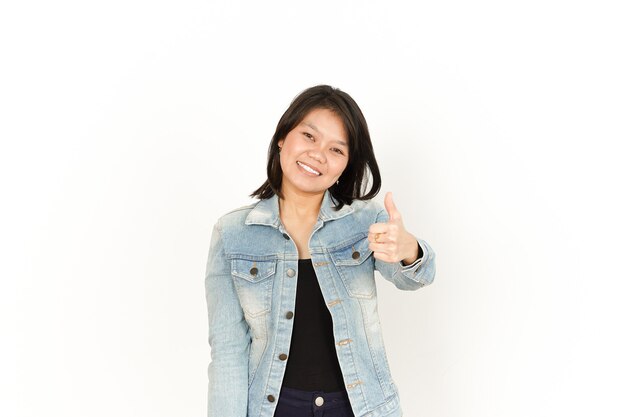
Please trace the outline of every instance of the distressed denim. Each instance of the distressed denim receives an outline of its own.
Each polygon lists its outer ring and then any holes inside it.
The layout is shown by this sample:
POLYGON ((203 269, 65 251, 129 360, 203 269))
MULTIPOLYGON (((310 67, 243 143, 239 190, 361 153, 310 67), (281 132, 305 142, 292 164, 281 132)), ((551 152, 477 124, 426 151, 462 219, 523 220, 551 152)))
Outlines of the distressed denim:
MULTIPOLYGON (((208 417, 272 417, 276 408, 289 353, 295 307, 299 255, 295 244, 280 220, 278 198, 274 196, 231 211, 220 217, 213 227, 205 277, 205 285, 208 310, 211 359, 208 368, 208 417)), ((326 191, 308 245, 313 266, 333 322, 335 345, 350 403, 356 417, 402 417, 399 393, 390 372, 378 315, 375 271, 400 290, 414 291, 433 282, 435 274, 435 254, 426 241, 417 238, 424 255, 411 265, 384 262, 374 257, 367 238, 370 224, 388 221, 388 213, 379 202, 355 200, 338 211, 334 211, 330 193, 326 191)))

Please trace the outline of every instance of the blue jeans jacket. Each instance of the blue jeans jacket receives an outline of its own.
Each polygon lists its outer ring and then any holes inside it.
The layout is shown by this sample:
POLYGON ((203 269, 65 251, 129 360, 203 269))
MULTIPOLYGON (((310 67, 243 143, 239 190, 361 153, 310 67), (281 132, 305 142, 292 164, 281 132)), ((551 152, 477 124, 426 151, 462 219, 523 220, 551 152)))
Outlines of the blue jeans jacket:
MULTIPOLYGON (((219 218, 213 228, 206 270, 205 283, 209 322, 209 342, 211 349, 211 360, 208 367, 208 417, 272 417, 277 404, 289 352, 295 306, 299 255, 295 244, 280 221, 278 199, 275 195, 271 198, 230 211, 219 218)), ((435 275, 434 252, 424 240, 418 239, 424 255, 411 265, 384 262, 375 258, 369 248, 368 231, 370 224, 388 221, 388 214, 379 202, 355 200, 338 211, 334 211, 330 193, 326 191, 309 243, 311 258, 323 295, 332 318, 337 353, 351 405, 356 417, 402 417, 399 393, 391 375, 386 355, 377 308, 375 270, 401 290, 416 290, 432 282, 435 275)))

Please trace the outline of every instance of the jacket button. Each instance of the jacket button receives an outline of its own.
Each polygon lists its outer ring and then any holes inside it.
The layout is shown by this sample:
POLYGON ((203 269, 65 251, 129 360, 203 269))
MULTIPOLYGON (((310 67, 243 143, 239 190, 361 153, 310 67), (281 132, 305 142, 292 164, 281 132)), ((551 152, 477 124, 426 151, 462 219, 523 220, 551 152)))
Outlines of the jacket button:
POLYGON ((287 275, 290 277, 293 277, 295 274, 295 270, 291 268, 290 267, 287 271, 287 275))
POLYGON ((268 395, 267 398, 269 402, 273 402, 275 401, 275 397, 272 395, 268 395))
POLYGON ((354 259, 358 259, 360 257, 360 253, 357 251, 356 251, 352 253, 352 258, 354 259))
POLYGON ((290 238, 288 234, 287 233, 283 233, 283 237, 287 240, 291 239, 290 238))
POLYGON ((279 359, 283 361, 287 359, 287 355, 283 353, 282 352, 279 356, 279 359))
POLYGON ((256 276, 258 272, 258 269, 255 267, 254 267, 250 269, 250 274, 254 276, 256 276))
POLYGON ((286 318, 288 319, 292 319, 294 314, 292 311, 288 311, 286 314, 286 318))

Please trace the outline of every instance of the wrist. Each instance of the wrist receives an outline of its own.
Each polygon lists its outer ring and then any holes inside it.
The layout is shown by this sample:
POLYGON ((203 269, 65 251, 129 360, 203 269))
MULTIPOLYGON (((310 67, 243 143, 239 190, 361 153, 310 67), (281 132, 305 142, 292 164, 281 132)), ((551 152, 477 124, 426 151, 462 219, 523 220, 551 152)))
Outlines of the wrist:
POLYGON ((409 265, 415 262, 420 258, 423 256, 423 252, 416 238, 413 238, 414 246, 413 252, 412 252, 414 255, 408 258, 405 258, 401 260, 402 265, 405 266, 409 265))

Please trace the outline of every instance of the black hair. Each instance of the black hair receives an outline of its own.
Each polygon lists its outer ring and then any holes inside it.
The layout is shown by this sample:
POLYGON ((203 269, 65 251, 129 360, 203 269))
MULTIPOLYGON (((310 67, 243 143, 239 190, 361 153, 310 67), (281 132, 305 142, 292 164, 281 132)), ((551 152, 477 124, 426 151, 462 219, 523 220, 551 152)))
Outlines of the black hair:
POLYGON ((337 88, 326 85, 318 85, 304 90, 297 96, 293 100, 278 122, 277 126, 268 150, 267 180, 249 196, 261 199, 270 198, 275 194, 282 198, 281 188, 283 175, 280 163, 278 142, 299 124, 309 112, 315 109, 328 109, 337 115, 342 121, 345 129, 348 134, 349 159, 345 169, 339 178, 339 184, 335 183, 328 189, 331 195, 338 203, 336 210, 340 209, 345 204, 350 205, 354 199, 363 200, 369 200, 377 195, 381 187, 381 179, 379 169, 375 157, 366 121, 360 109, 351 96, 337 88), (368 169, 372 177, 372 187, 365 195, 363 188, 368 182, 368 169))

